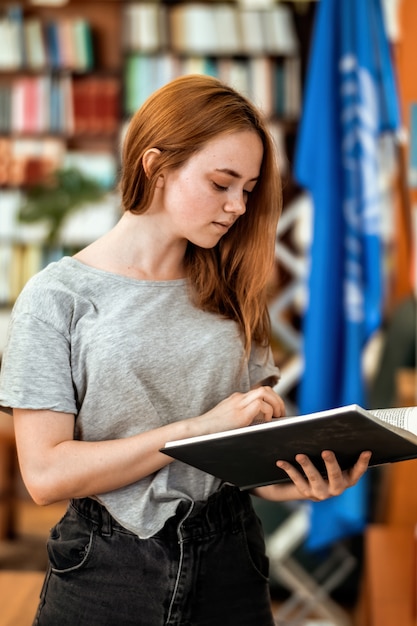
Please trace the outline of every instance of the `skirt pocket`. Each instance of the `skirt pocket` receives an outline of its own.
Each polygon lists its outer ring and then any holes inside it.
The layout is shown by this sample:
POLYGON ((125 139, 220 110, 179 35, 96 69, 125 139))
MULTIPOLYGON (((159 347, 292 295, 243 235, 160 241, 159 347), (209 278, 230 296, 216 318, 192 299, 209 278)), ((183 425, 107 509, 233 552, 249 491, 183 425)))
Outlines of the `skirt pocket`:
POLYGON ((95 524, 89 520, 80 516, 70 507, 67 512, 61 520, 52 529, 47 544, 47 551, 52 571, 56 573, 63 573, 76 570, 86 566, 91 556, 93 550, 95 537, 95 524))

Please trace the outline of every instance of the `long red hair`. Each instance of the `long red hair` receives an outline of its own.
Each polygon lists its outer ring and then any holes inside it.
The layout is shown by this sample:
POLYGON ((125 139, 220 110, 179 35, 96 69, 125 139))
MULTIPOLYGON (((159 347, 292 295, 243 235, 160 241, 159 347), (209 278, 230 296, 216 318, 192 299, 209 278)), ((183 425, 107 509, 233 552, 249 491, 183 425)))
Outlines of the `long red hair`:
POLYGON ((273 265, 276 228, 282 205, 281 184, 274 145, 263 116, 251 102, 235 90, 212 77, 201 75, 187 75, 174 80, 152 94, 131 119, 124 142, 122 153, 122 174, 120 184, 123 209, 138 214, 145 213, 152 199, 158 177, 163 170, 179 168, 209 141, 220 134, 249 130, 257 132, 263 144, 263 156, 259 179, 248 201, 247 210, 213 249, 204 249, 189 243, 185 260, 195 303, 201 309, 220 314, 238 322, 245 338, 245 346, 248 353, 253 340, 266 346, 270 337, 270 324, 267 305, 267 286, 273 265), (158 148, 159 154, 154 160, 151 176, 145 174, 142 161, 144 153, 151 148, 158 148))

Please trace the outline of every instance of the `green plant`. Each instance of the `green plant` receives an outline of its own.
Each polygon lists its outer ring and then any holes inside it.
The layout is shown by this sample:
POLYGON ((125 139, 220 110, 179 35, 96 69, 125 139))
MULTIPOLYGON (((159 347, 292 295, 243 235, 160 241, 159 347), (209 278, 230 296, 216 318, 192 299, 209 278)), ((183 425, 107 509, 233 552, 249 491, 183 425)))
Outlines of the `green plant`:
POLYGON ((56 171, 52 177, 43 183, 39 183, 27 189, 24 201, 20 209, 18 217, 20 221, 27 223, 45 222, 48 227, 47 243, 52 245, 57 242, 61 228, 65 219, 76 210, 80 209, 88 202, 100 200, 107 192, 95 181, 86 177, 76 168, 67 168, 56 171))

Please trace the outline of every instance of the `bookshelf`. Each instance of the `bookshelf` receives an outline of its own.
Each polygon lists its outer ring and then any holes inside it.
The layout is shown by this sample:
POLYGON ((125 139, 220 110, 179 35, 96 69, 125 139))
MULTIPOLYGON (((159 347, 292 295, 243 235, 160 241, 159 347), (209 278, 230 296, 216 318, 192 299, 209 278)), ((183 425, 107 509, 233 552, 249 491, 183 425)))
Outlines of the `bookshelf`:
POLYGON ((118 141, 122 116, 121 103, 123 59, 121 45, 122 4, 116 0, 74 0, 58 3, 23 0, 3 2, 0 8, 0 40, 7 43, 0 52, 0 308, 9 309, 27 280, 48 262, 85 245, 111 227, 117 216, 116 197, 111 193, 116 181, 118 141), (42 223, 34 225, 19 223, 18 214, 29 189, 34 185, 45 182, 56 169, 75 168, 97 181, 106 192, 99 204, 86 206, 82 221, 76 213, 66 221, 60 240, 53 247, 45 243, 48 228, 42 223))
POLYGON ((203 73, 216 76, 235 87, 261 107, 267 116, 280 153, 282 171, 287 168, 287 155, 286 136, 295 132, 301 108, 301 88, 303 71, 301 49, 295 17, 297 12, 292 2, 281 2, 258 8, 248 8, 242 3, 217 1, 213 2, 172 2, 168 3, 140 2, 126 2, 123 21, 124 89, 123 105, 126 115, 131 115, 155 89, 178 75, 190 73, 203 73))
POLYGON ((36 4, 28 1, 7 3, 0 9, 0 40, 7 43, 0 48, 0 100, 2 113, 0 119, 0 185, 7 187, 25 186, 41 180, 50 173, 51 168, 58 166, 68 150, 113 149, 120 122, 120 76, 122 60, 120 45, 121 13, 120 2, 106 0, 103 4, 96 1, 83 2, 74 0, 60 6, 36 4))
POLYGON ((206 1, 68 0, 53 3, 49 0, 12 0, 0 5, 0 40, 9 42, 0 51, 0 277, 0 307, 10 307, 27 279, 53 258, 81 247, 107 230, 117 218, 118 200, 114 191, 117 174, 119 145, 125 123, 152 91, 177 76, 187 73, 206 73, 218 76, 250 97, 267 115, 278 148, 284 180, 284 198, 290 198, 295 188, 291 178, 291 161, 300 109, 306 58, 306 24, 311 25, 311 10, 297 3, 281 1, 255 8, 249 4, 232 1, 206 1), (28 187, 47 178, 55 169, 76 166, 87 175, 101 181, 110 194, 98 206, 88 207, 81 220, 76 214, 66 223, 57 249, 44 251, 45 229, 42 224, 31 225, 19 223, 17 215, 28 187))

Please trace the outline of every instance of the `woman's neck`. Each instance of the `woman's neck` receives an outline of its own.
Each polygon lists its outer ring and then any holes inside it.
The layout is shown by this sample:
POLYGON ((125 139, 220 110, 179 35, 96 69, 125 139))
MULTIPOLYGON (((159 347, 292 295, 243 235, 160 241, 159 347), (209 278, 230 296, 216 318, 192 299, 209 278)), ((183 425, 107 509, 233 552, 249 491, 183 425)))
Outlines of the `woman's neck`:
POLYGON ((126 212, 112 230, 76 254, 75 258, 90 266, 126 276, 143 280, 173 280, 185 277, 184 257, 187 244, 186 240, 170 240, 164 233, 154 217, 146 215, 136 215, 126 212))

